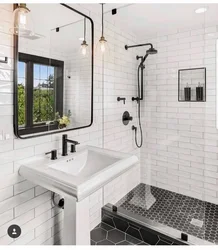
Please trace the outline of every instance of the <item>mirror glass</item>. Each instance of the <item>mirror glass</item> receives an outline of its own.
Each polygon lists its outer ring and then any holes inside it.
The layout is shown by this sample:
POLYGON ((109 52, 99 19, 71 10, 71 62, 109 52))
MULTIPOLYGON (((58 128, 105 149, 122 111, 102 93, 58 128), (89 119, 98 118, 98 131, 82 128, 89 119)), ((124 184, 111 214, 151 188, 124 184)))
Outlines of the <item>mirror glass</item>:
POLYGON ((93 110, 93 61, 92 48, 93 44, 92 23, 89 18, 70 9, 60 4, 26 4, 30 11, 27 21, 27 29, 20 31, 17 37, 17 79, 15 80, 16 94, 16 103, 17 113, 15 123, 15 130, 18 136, 23 138, 59 132, 90 126, 92 122, 93 110), (80 45, 85 42, 85 46, 80 45))

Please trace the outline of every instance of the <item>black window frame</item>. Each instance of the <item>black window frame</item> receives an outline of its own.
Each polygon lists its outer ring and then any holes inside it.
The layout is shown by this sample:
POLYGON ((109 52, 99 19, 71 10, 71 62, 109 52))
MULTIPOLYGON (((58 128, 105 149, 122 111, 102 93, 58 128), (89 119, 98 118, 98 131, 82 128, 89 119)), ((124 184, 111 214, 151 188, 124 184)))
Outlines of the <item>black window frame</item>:
POLYGON ((44 57, 18 52, 18 62, 24 62, 26 66, 25 74, 26 82, 26 92, 25 99, 26 97, 25 112, 26 121, 24 127, 19 126, 19 134, 22 135, 38 133, 48 131, 54 130, 58 129, 58 124, 54 122, 55 123, 46 124, 46 122, 43 122, 36 124, 33 123, 33 108, 34 74, 34 64, 49 66, 55 67, 55 72, 54 72, 56 84, 55 91, 55 105, 56 109, 55 112, 59 112, 60 116, 64 115, 63 114, 63 100, 64 78, 64 62, 59 60, 52 59, 44 57))

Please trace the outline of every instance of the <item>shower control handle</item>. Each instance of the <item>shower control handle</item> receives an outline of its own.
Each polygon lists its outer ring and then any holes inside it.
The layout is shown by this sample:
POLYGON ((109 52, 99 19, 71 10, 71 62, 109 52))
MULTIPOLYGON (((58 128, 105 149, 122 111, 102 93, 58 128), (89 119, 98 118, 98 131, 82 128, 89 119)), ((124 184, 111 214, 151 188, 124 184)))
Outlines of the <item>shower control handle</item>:
POLYGON ((133 119, 133 117, 131 117, 128 111, 126 111, 123 113, 122 120, 122 121, 124 125, 128 125, 129 121, 132 121, 133 119))
POLYGON ((132 121, 133 119, 134 118, 130 116, 123 119, 125 121, 132 121))
POLYGON ((124 97, 117 97, 117 101, 123 101, 124 105, 125 104, 126 98, 124 97))

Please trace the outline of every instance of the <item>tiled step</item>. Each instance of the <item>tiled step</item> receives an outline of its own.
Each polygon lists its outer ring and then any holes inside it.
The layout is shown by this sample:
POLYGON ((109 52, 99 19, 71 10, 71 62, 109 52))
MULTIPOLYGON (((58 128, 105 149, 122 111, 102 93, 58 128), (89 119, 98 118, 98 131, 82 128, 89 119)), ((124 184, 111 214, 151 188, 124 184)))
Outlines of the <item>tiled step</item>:
MULTIPOLYGON (((188 242, 168 236, 167 231, 166 234, 165 234, 151 226, 151 227, 146 226, 142 223, 138 222, 132 218, 127 216, 123 217, 123 214, 119 212, 119 210, 115 212, 113 211, 112 210, 112 205, 108 204, 102 208, 102 223, 105 225, 110 226, 111 230, 113 229, 114 231, 114 236, 115 234, 115 230, 117 230, 122 233, 123 237, 127 240, 129 236, 132 239, 138 240, 139 241, 135 243, 137 244, 154 245, 189 245, 188 242)), ((110 236, 110 231, 108 231, 108 235, 110 236)))
POLYGON ((138 239, 122 231, 103 222, 96 227, 96 228, 91 231, 91 245, 148 245, 143 241, 138 239))

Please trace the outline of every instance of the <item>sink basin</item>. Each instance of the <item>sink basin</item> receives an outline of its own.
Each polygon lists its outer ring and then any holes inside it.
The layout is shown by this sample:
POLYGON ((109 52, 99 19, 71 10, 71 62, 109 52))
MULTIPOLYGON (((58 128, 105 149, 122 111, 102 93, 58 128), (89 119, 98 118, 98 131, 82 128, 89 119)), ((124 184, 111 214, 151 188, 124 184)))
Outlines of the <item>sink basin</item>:
POLYGON ((78 153, 70 155, 65 159, 63 159, 51 164, 49 164, 49 168, 50 167, 57 170, 71 175, 76 176, 80 175, 84 177, 89 177, 93 175, 93 174, 102 170, 108 166, 113 164, 119 160, 121 159, 114 157, 98 152, 95 151, 90 148, 88 148, 78 153))
POLYGON ((138 158, 134 155, 127 154, 90 146, 83 146, 85 147, 80 147, 76 153, 69 153, 68 156, 61 156, 59 155, 57 160, 52 160, 46 156, 36 156, 23 161, 22 162, 19 171, 20 175, 36 184, 62 195, 70 195, 74 197, 79 201, 85 198, 98 189, 130 168, 138 162, 138 158))
POLYGON ((134 155, 127 154, 90 146, 78 147, 78 152, 74 153, 69 153, 68 156, 58 156, 58 159, 52 160, 46 155, 31 157, 20 162, 19 174, 28 180, 47 189, 64 196, 64 218, 63 245, 90 245, 90 199, 89 195, 102 188, 108 183, 125 172, 138 162, 138 158, 134 155))

